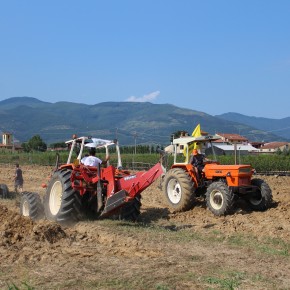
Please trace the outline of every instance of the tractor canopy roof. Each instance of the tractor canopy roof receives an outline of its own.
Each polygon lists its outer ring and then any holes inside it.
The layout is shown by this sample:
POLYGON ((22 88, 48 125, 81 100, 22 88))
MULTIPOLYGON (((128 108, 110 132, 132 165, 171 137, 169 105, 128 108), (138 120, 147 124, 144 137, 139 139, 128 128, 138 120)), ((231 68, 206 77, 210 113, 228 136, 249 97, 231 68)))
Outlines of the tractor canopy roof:
POLYGON ((220 138, 220 136, 216 135, 207 135, 209 136, 204 136, 194 137, 190 136, 182 137, 174 139, 173 140, 173 145, 186 145, 194 143, 208 143, 217 140, 221 139, 220 138))
POLYGON ((117 142, 117 140, 108 140, 97 138, 96 138, 89 136, 81 136, 83 137, 78 137, 67 141, 64 143, 68 144, 77 143, 81 144, 83 143, 85 147, 90 147, 99 148, 107 146, 115 145, 117 142))

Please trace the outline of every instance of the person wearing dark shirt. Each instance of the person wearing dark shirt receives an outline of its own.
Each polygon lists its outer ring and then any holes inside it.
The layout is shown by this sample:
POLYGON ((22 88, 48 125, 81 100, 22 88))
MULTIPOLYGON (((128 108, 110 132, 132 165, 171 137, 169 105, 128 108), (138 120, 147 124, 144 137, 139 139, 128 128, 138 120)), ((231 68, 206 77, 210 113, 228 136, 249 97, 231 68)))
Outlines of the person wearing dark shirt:
POLYGON ((18 163, 15 164, 16 170, 15 168, 14 183, 15 191, 17 194, 18 190, 21 194, 23 190, 23 182, 24 182, 21 168, 20 168, 18 163))
POLYGON ((199 153, 197 149, 193 149, 192 154, 190 157, 189 163, 193 165, 196 170, 197 175, 198 173, 198 177, 200 180, 202 176, 202 172, 204 167, 204 161, 208 160, 206 159, 204 154, 199 153))

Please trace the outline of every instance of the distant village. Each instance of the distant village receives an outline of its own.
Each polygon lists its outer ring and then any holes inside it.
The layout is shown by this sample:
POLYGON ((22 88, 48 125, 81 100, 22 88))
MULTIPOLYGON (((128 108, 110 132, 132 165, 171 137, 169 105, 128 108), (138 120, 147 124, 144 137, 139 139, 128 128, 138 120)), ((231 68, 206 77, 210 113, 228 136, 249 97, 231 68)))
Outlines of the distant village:
POLYGON ((8 132, 3 132, 2 135, 2 143, 0 143, 0 150, 9 150, 13 152, 18 151, 22 151, 22 147, 21 144, 14 142, 13 134, 8 132))
MULTIPOLYGON (((235 150, 239 151, 239 155, 260 154, 275 154, 273 153, 288 151, 290 146, 290 143, 286 142, 251 142, 246 138, 238 134, 221 133, 217 133, 214 135, 221 138, 212 142, 214 149, 216 155, 235 155, 235 150)), ((173 145, 170 145, 165 148, 165 151, 169 152, 173 152, 173 145)), ((184 137, 189 136, 187 132, 182 131, 180 137, 184 137)), ((201 131, 201 135, 208 136, 208 132, 201 131)), ((210 153, 212 152, 211 148, 210 150, 205 149, 205 154, 210 153)))
MULTIPOLYGON (((251 142, 246 138, 238 134, 222 133, 218 133, 214 135, 220 136, 220 139, 213 142, 214 146, 214 150, 217 155, 233 155, 235 151, 235 147, 239 152, 239 154, 243 155, 254 154, 271 154, 279 152, 288 151, 289 149, 290 143, 286 142, 267 142, 269 143, 261 142, 251 142)), ((23 150, 21 144, 14 142, 13 134, 8 132, 2 132, 2 143, 0 143, 0 150, 8 150, 14 152, 22 152, 23 150)), ((173 145, 170 145, 165 148, 165 151, 169 152, 173 152, 173 145)), ((187 132, 182 131, 180 137, 188 136, 187 132)), ((206 136, 209 134, 207 132, 201 131, 202 135, 206 136)), ((48 148, 47 150, 53 150, 48 148)), ((205 149, 205 154, 207 153, 205 149)))

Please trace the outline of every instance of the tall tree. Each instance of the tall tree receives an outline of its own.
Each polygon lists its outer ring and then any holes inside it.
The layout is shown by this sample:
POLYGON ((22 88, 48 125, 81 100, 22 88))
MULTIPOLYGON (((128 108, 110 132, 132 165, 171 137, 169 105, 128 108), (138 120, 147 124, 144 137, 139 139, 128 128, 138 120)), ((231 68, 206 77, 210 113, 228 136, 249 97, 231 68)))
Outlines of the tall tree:
POLYGON ((47 147, 46 143, 45 143, 39 135, 36 135, 29 139, 27 143, 22 144, 22 146, 26 152, 36 151, 40 151, 42 152, 46 151, 47 147))

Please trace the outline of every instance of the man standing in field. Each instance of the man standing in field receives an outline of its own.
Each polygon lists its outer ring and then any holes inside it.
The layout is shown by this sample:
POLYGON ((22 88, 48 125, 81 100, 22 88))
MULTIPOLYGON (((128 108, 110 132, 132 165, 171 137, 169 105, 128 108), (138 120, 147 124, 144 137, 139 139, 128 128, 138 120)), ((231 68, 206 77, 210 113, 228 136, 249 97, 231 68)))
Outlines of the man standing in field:
POLYGON ((15 168, 14 182, 15 192, 18 193, 18 189, 21 194, 23 190, 23 177, 21 168, 20 168, 18 163, 15 164, 16 170, 15 168))

